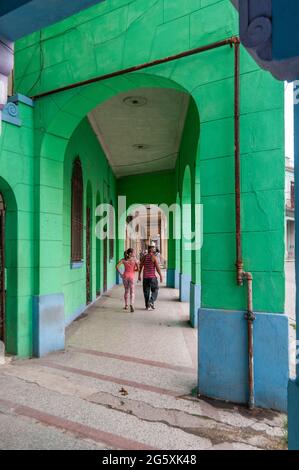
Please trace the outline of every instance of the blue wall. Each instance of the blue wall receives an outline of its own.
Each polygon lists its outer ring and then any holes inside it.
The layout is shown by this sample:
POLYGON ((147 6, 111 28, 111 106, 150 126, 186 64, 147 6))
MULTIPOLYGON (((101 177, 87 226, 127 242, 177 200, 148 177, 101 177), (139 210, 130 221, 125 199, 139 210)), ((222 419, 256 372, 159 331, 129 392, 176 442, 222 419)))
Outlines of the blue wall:
MULTIPOLYGON (((248 349, 247 322, 245 318, 246 312, 200 309, 198 321, 199 349, 199 378, 198 389, 200 394, 218 399, 244 404, 248 403, 248 349)), ((257 407, 268 408, 283 411, 287 411, 287 391, 289 376, 289 353, 288 330, 288 319, 286 315, 257 313, 257 318, 254 324, 254 367, 255 389, 255 401, 257 407)))
POLYGON ((273 37, 272 41, 273 51, 273 60, 279 60, 290 59, 288 58, 299 56, 299 4, 298 0, 289 0, 285 1, 277 0, 272 0, 273 17, 272 21, 273 27, 273 37))
POLYGON ((0 7, 0 35, 11 41, 15 41, 20 38, 32 33, 57 22, 82 10, 93 5, 100 3, 105 0, 73 0, 69 1, 55 0, 48 1, 42 0, 1 0, 0 7))

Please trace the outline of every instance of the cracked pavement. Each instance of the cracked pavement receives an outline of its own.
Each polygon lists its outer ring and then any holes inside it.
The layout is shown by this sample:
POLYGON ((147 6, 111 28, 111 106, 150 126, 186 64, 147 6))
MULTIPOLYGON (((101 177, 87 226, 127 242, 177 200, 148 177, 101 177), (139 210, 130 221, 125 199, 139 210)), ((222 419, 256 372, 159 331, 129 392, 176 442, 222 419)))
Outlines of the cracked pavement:
POLYGON ((116 287, 94 304, 88 312, 70 326, 67 331, 66 350, 41 359, 23 360, 13 359, 0 368, 0 449, 84 449, 88 450, 115 449, 211 450, 224 449, 285 449, 283 426, 286 417, 276 412, 260 410, 251 412, 244 407, 199 398, 194 395, 196 384, 196 333, 188 324, 188 304, 178 303, 176 290, 161 288, 157 310, 153 312, 144 312, 141 287, 137 287, 136 313, 127 313, 122 310, 123 287, 116 287))

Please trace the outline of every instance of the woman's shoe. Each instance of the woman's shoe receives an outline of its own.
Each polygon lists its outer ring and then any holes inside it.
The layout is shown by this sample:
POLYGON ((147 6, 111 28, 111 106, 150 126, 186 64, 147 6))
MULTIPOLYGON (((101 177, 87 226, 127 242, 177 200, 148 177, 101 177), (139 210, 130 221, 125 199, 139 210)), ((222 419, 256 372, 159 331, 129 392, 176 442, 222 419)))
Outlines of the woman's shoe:
POLYGON ((130 312, 133 313, 134 313, 135 310, 133 305, 131 305, 130 308, 130 312))

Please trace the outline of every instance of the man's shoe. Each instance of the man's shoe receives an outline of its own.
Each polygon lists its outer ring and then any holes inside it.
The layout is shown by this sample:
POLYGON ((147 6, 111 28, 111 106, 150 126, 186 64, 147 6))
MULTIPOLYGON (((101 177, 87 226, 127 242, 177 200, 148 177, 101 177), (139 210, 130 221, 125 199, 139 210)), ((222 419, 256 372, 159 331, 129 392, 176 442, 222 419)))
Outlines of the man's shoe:
POLYGON ((150 308, 153 310, 155 310, 155 306, 153 302, 151 305, 150 303, 150 308))

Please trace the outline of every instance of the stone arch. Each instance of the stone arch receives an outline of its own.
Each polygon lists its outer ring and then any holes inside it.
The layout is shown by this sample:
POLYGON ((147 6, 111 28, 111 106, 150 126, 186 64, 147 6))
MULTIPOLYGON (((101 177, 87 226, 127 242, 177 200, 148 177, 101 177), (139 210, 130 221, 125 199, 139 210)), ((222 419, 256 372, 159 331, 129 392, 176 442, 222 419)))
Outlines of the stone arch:
POLYGON ((181 262, 181 231, 182 233, 181 226, 181 199, 179 191, 177 194, 176 201, 177 210, 176 219, 178 225, 177 229, 178 233, 177 232, 177 237, 175 240, 175 287, 176 289, 180 289, 180 284, 181 262))
MULTIPOLYGON (((136 73, 125 76, 118 77, 105 82, 99 82, 66 91, 40 99, 36 104, 36 141, 40 151, 41 160, 48 159, 56 162, 57 171, 53 172, 53 187, 57 188, 51 193, 57 200, 56 211, 63 213, 63 205, 60 194, 64 183, 59 169, 64 167, 64 157, 71 137, 78 126, 87 115, 91 111, 101 104, 119 94, 126 92, 135 92, 140 88, 156 88, 175 89, 190 95, 190 107, 187 117, 184 131, 185 137, 184 144, 180 154, 181 161, 176 172, 177 184, 173 189, 172 205, 175 203, 176 193, 180 186, 182 177, 180 173, 185 164, 189 164, 191 171, 194 167, 199 144, 199 113, 196 103, 186 88, 171 79, 152 74, 136 73), (195 115, 196 125, 188 129, 195 115), (187 145, 192 140, 192 146, 187 145)), ((51 184, 49 180, 46 188, 42 184, 38 187, 41 212, 43 210, 42 205, 51 184)), ((57 268, 57 276, 53 277, 52 285, 56 287, 56 292, 60 292, 62 283, 61 276, 62 269, 57 268)), ((47 287, 42 279, 39 285, 39 295, 43 294, 47 287)), ((56 226, 58 243, 63 230, 56 226)), ((36 238, 42 241, 40 234, 41 228, 38 224, 36 238)), ((118 245, 119 255, 121 251, 121 241, 118 245)), ((43 268, 41 261, 39 268, 43 268)), ((52 215, 47 218, 51 219, 52 215)))
MULTIPOLYGON (((101 268, 102 264, 102 247, 100 237, 99 239, 96 235, 96 243, 95 241, 96 247, 96 294, 98 297, 101 293, 102 285, 101 286, 102 276, 101 268)), ((101 203, 101 194, 99 189, 96 194, 96 209, 101 203)))
POLYGON ((188 93, 190 93, 178 83, 166 78, 151 74, 145 74, 137 73, 126 76, 122 76, 111 79, 105 83, 99 82, 58 93, 58 94, 43 98, 37 102, 37 120, 36 125, 39 136, 40 147, 42 156, 47 156, 52 149, 55 150, 56 156, 62 160, 67 143, 73 132, 85 116, 96 107, 118 94, 135 90, 139 88, 169 88, 188 93), (44 112, 39 113, 39 108, 44 112))
POLYGON ((86 294, 87 304, 91 303, 93 296, 93 269, 94 265, 93 260, 94 259, 93 254, 94 239, 93 234, 94 234, 93 227, 93 199, 92 184, 88 180, 86 188, 86 201, 85 208, 86 206, 85 215, 85 253, 86 275, 86 294))
POLYGON ((4 276, 6 279, 5 287, 4 312, 4 338, 5 348, 8 353, 14 354, 18 354, 18 329, 18 243, 18 225, 17 204, 15 196, 13 191, 9 184, 0 176, 0 190, 5 206, 4 235, 5 271, 4 276))
POLYGON ((192 237, 192 179, 190 166, 186 165, 184 172, 182 185, 181 208, 181 224, 182 228, 181 233, 181 262, 180 285, 180 301, 190 301, 190 285, 192 278, 192 248, 191 246, 193 242, 192 237))
MULTIPOLYGON (((151 239, 156 242, 160 250, 161 256, 161 260, 164 260, 166 264, 169 259, 169 241, 167 238, 167 234, 169 234, 170 226, 172 223, 171 213, 167 214, 167 213, 163 206, 158 204, 148 201, 146 202, 132 205, 128 207, 127 214, 131 215, 135 214, 141 210, 143 211, 143 217, 145 214, 146 207, 150 205, 152 210, 155 209, 155 217, 159 218, 158 217, 159 211, 162 215, 161 220, 161 226, 164 236, 163 240, 155 240, 151 233, 151 239)), ((148 239, 147 232, 147 227, 142 222, 142 218, 138 218, 140 219, 135 223, 134 227, 139 225, 139 232, 141 236, 142 240, 148 239)))

